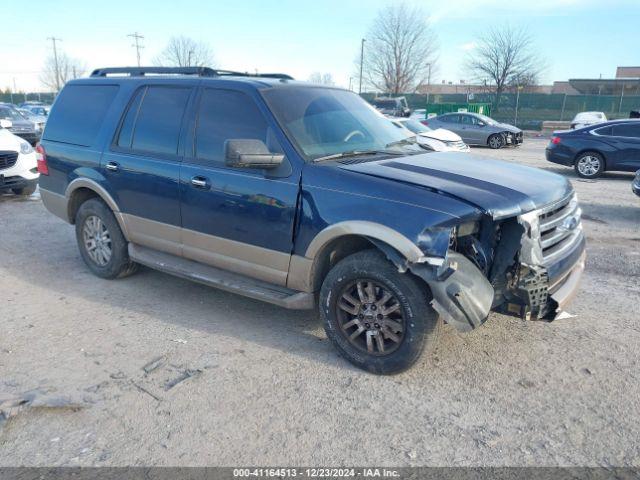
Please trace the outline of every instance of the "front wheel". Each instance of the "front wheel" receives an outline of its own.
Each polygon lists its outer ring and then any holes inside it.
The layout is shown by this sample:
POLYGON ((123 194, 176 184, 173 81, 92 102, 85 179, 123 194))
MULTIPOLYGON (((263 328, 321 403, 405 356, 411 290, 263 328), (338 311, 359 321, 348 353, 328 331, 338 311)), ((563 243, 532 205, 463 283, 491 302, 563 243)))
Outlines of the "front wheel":
POLYGON ((503 136, 500 134, 494 134, 490 136, 488 140, 488 144, 491 149, 499 149, 503 147, 505 142, 503 136))
POLYGON ((578 175, 583 178, 596 178, 600 176, 604 170, 604 159, 598 152, 584 152, 576 159, 574 168, 578 175))
POLYGON ((416 362, 425 348, 434 338, 438 320, 436 312, 431 308, 428 287, 409 273, 401 273, 378 251, 370 250, 351 255, 335 265, 324 280, 320 294, 320 309, 325 331, 341 355, 358 367, 376 374, 394 374, 406 370, 416 362))

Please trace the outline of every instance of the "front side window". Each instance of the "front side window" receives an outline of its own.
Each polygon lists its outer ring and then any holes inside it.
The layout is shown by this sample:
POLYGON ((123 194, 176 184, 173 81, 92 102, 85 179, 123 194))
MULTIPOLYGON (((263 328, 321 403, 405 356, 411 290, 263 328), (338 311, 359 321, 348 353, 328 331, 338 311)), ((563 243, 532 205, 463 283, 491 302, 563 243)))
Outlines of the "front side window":
POLYGON ((177 153, 182 120, 191 90, 190 88, 163 86, 148 86, 142 94, 140 89, 131 103, 124 119, 118 139, 118 145, 125 148, 130 148, 135 151, 146 152, 163 155, 176 155, 177 153))
POLYGON ((195 141, 195 154, 197 158, 213 163, 225 164, 225 141, 231 139, 252 139, 259 140, 265 143, 271 152, 278 153, 280 150, 262 114, 252 98, 241 92, 227 90, 205 89, 203 93, 199 104, 195 141))
POLYGON ((613 127, 613 135, 615 136, 635 138, 640 138, 640 122, 636 123, 630 123, 615 125, 613 127))
POLYGON ((312 87, 270 88, 261 92, 280 124, 304 157, 309 161, 326 156, 358 151, 386 151, 391 150, 395 153, 422 151, 418 145, 405 145, 407 135, 355 93, 339 89, 312 87))

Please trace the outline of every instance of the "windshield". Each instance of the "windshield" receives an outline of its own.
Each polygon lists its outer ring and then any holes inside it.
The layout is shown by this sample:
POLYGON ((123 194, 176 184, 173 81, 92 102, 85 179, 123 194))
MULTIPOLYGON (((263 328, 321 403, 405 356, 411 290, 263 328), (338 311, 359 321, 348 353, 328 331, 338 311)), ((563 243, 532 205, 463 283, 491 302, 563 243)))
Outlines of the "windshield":
POLYGON ((403 126, 411 131, 416 134, 424 133, 432 131, 432 129, 426 126, 420 122, 416 120, 409 119, 407 120, 403 120, 400 122, 403 126))
POLYGON ((262 94, 282 127, 304 157, 308 161, 327 156, 357 151, 388 151, 392 153, 424 153, 418 145, 407 143, 395 144, 393 143, 406 140, 407 132, 395 127, 391 122, 355 93, 344 90, 324 88, 293 87, 265 90, 262 94))
POLYGON ((486 116, 482 114, 476 114, 478 118, 482 120, 485 123, 489 125, 497 125, 498 122, 497 122, 491 118, 486 116))
POLYGON ((11 108, 7 107, 0 107, 0 119, 12 120, 24 120, 25 118, 17 111, 11 108))

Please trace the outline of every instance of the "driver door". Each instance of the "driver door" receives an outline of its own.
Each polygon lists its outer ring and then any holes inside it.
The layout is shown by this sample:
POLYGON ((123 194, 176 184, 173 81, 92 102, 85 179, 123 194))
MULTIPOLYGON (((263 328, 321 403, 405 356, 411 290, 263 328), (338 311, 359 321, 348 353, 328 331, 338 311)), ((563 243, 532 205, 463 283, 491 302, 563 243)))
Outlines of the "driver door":
POLYGON ((224 145, 228 139, 255 139, 263 141, 272 153, 284 153, 273 129, 261 111, 254 98, 243 92, 229 89, 203 88, 200 92, 191 128, 191 146, 186 153, 180 170, 181 216, 183 231, 183 255, 187 258, 279 285, 285 285, 293 242, 293 229, 299 185, 299 171, 294 170, 286 158, 277 171, 228 167, 225 162, 224 145))

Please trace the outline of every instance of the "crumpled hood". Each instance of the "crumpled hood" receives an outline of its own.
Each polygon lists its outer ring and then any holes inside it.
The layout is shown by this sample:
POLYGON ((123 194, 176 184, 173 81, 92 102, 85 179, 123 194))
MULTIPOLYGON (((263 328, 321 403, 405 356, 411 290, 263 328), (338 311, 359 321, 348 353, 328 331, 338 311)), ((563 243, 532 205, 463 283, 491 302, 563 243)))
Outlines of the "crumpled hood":
POLYGON ((520 133, 521 131, 522 130, 512 125, 503 123, 498 123, 500 124, 493 126, 503 130, 508 131, 514 133, 520 133))
POLYGON ((538 169, 467 154, 461 155, 454 153, 442 152, 409 156, 356 164, 338 166, 343 169, 437 190, 458 198, 482 210, 495 219, 511 217, 525 213, 566 197, 573 190, 570 184, 563 176, 538 169))
POLYGON ((461 141, 461 137, 453 132, 442 128, 437 129, 421 133, 420 136, 432 138, 442 141, 447 142, 456 142, 461 141))

